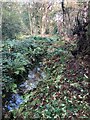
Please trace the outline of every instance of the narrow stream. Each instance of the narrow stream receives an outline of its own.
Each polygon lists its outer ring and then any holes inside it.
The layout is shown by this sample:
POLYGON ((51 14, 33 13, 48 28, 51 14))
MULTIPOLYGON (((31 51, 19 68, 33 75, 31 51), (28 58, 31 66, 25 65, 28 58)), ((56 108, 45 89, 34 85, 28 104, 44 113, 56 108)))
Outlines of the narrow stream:
POLYGON ((16 93, 10 95, 12 96, 10 97, 7 105, 5 105, 5 109, 6 107, 9 111, 14 109, 18 109, 21 103, 22 104, 24 101, 24 99, 23 99, 21 94, 25 94, 29 92, 30 90, 34 90, 37 86, 39 82, 40 81, 45 79, 46 75, 44 71, 43 72, 43 67, 37 66, 31 71, 30 69, 28 76, 28 79, 26 81, 21 83, 18 87, 19 90, 18 93, 14 94, 16 93))
POLYGON ((31 72, 30 70, 28 76, 28 80, 26 80, 26 81, 21 83, 19 87, 21 93, 26 93, 31 90, 32 90, 37 87, 37 85, 39 81, 44 79, 46 76, 44 71, 43 73, 43 68, 36 66, 31 72))
POLYGON ((14 109, 18 109, 20 105, 21 104, 22 104, 24 100, 23 99, 18 93, 16 94, 12 94, 11 97, 10 97, 7 105, 5 105, 5 109, 6 108, 10 111, 14 109))

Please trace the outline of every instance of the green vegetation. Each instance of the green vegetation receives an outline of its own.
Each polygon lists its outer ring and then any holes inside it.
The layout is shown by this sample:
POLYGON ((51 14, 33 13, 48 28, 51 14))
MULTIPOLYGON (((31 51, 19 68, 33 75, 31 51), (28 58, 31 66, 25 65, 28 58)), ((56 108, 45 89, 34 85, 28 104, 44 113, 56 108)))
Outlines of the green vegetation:
MULTIPOLYGON (((53 119, 62 120, 68 120, 85 119, 89 120, 90 116, 89 87, 89 82, 88 82, 90 74, 89 75, 90 68, 89 64, 84 62, 81 56, 76 57, 72 56, 71 51, 77 47, 77 43, 78 37, 69 36, 68 34, 72 32, 70 30, 76 22, 71 17, 69 22, 69 17, 72 16, 75 18, 74 9, 76 13, 80 6, 78 6, 78 9, 70 7, 64 8, 70 12, 70 13, 66 11, 65 15, 67 16, 63 19, 61 8, 57 2, 57 4, 47 2, 43 3, 36 2, 36 3, 11 3, 7 2, 3 4, 2 13, 3 11, 2 20, 2 39, 3 37, 2 46, 2 61, 3 65, 2 74, 2 89, 3 95, 2 93, 3 105, 3 113, 2 120, 23 120, 40 119, 38 120, 44 119, 48 119, 55 120, 53 119), (38 82, 34 88, 33 86, 33 82, 38 82), (27 89, 31 85, 34 89, 27 89), (41 74, 45 74, 44 77, 41 77, 41 74)), ((87 54, 84 58, 87 58, 87 54)))
POLYGON ((44 40, 41 41, 41 43, 39 39, 37 43, 37 37, 32 37, 34 38, 30 38, 23 41, 22 39, 22 41, 14 40, 6 40, 3 44, 3 50, 2 54, 3 60, 3 72, 4 82, 8 84, 6 85, 5 83, 5 87, 8 88, 7 92, 8 90, 9 92, 9 87, 12 87, 7 85, 9 84, 14 85, 10 82, 15 82, 18 78, 19 77, 23 78, 21 79, 26 79, 22 77, 24 76, 22 75, 27 74, 27 72, 28 70, 33 68, 37 63, 38 65, 38 61, 41 60, 41 56, 42 57, 46 54, 47 54, 46 50, 47 48, 48 40, 46 37, 44 42, 44 40), (11 80, 8 80, 9 79, 11 80), (11 83, 8 83, 9 82, 11 83))
MULTIPOLYGON (((82 118, 88 118, 89 116, 89 112, 90 110, 89 105, 86 101, 88 97, 87 81, 85 77, 83 75, 83 71, 82 67, 77 69, 78 65, 70 55, 70 53, 66 50, 69 47, 65 48, 64 46, 64 42, 60 40, 58 41, 54 41, 54 39, 50 38, 33 37, 25 40, 20 41, 12 40, 14 41, 7 40, 9 41, 5 41, 3 48, 3 66, 4 64, 3 71, 3 78, 4 76, 3 82, 4 86, 2 87, 7 91, 15 93, 17 92, 17 86, 21 79, 22 77, 22 80, 26 79, 28 74, 27 70, 32 69, 37 63, 38 65, 41 61, 44 67, 45 66, 44 70, 46 71, 47 76, 44 80, 39 82, 37 88, 29 93, 23 95, 24 102, 20 106, 18 110, 17 109, 10 112, 11 113, 13 113, 13 119, 18 118, 16 119, 21 119, 23 116, 23 119, 36 118, 49 118, 53 119, 58 118, 75 118, 75 119, 79 117, 82 118), (79 70, 78 72, 77 72, 80 68, 82 73, 80 74, 79 70), (18 76, 20 76, 19 78, 18 80, 18 76)), ((3 97, 5 97, 5 93, 4 92, 3 97)))

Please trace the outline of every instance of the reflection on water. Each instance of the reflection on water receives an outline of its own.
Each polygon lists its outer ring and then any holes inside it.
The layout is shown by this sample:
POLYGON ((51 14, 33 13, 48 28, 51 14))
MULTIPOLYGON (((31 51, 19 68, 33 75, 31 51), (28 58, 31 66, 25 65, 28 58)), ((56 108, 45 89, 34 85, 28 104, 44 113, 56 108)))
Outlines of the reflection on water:
POLYGON ((4 106, 9 110, 11 110, 19 108, 20 104, 24 103, 23 102, 23 101, 22 97, 18 94, 12 94, 12 95, 8 103, 9 104, 4 106))
POLYGON ((20 84, 18 88, 19 88, 19 90, 18 94, 12 94, 9 100, 8 105, 5 105, 5 106, 9 111, 14 109, 18 109, 20 105, 20 103, 21 105, 24 101, 21 96, 20 93, 24 93, 22 94, 29 92, 31 90, 32 90, 37 87, 39 81, 43 80, 43 78, 44 80, 46 76, 45 72, 44 72, 42 67, 40 67, 36 66, 32 71, 30 69, 28 76, 28 80, 27 80, 24 82, 20 84))
POLYGON ((30 69, 28 76, 28 80, 27 80, 24 82, 20 84, 19 89, 20 87, 20 92, 25 93, 31 90, 32 90, 37 87, 38 82, 42 80, 46 77, 46 75, 43 71, 42 68, 38 67, 36 67, 31 71, 30 69))

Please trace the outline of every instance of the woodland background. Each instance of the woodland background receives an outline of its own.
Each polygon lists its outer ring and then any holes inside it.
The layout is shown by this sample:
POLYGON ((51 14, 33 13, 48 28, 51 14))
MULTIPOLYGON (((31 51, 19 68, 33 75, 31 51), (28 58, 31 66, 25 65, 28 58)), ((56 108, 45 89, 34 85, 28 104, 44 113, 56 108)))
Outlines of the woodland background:
POLYGON ((69 1, 48 1, 47 0, 40 2, 36 1, 28 2, 8 2, 2 3, 2 62, 3 66, 2 73, 2 97, 3 101, 2 103, 3 107, 3 111, 2 120, 28 120, 37 118, 38 119, 49 119, 53 120, 54 119, 61 120, 66 119, 68 120, 85 119, 89 120, 90 116, 90 82, 90 36, 90 2, 82 2, 77 0, 73 2, 69 1))

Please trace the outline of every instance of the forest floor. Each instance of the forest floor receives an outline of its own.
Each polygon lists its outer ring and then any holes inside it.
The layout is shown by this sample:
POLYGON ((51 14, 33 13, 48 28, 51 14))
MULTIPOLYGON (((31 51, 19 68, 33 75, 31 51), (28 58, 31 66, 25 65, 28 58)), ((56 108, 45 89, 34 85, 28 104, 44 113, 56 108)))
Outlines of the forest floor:
POLYGON ((10 118, 12 112, 14 117, 13 120, 29 120, 32 118, 36 118, 45 119, 50 118, 53 120, 53 119, 62 120, 62 119, 69 120, 84 119, 84 118, 88 120, 90 119, 90 110, 89 87, 88 79, 89 79, 87 72, 87 68, 86 68, 82 65, 82 61, 78 60, 80 59, 75 59, 71 54, 70 50, 73 49, 74 45, 74 41, 71 45, 69 41, 68 42, 57 40, 58 41, 54 41, 50 44, 49 42, 47 45, 48 46, 46 55, 42 57, 42 64, 46 73, 47 77, 42 81, 40 81, 36 89, 32 91, 31 91, 25 95, 24 94, 25 101, 20 107, 18 110, 10 111, 9 112, 10 118))

